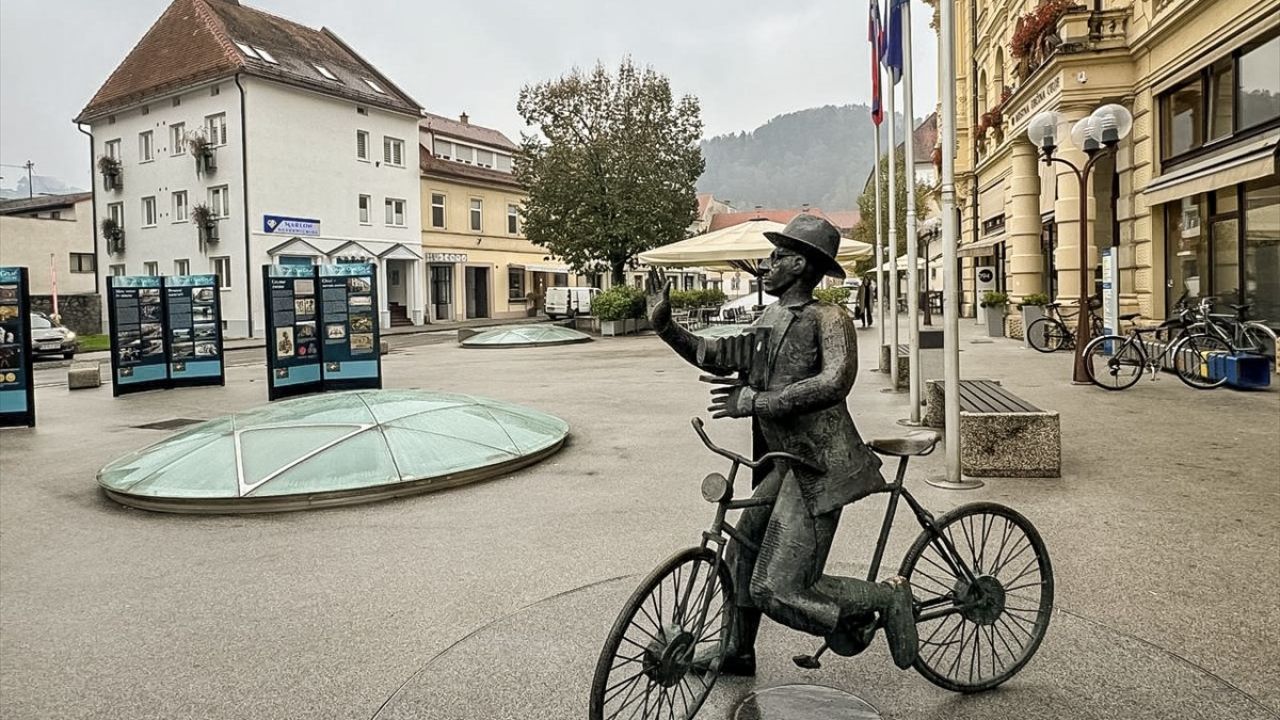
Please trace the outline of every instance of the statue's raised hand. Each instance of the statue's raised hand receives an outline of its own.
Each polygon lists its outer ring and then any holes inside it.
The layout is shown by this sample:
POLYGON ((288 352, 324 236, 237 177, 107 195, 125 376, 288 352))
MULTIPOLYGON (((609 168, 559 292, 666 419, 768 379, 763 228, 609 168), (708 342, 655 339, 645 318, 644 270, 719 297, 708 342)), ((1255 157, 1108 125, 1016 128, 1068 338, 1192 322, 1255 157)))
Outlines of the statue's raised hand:
POLYGON ((657 269, 651 269, 646 280, 646 302, 648 318, 652 327, 657 332, 661 332, 671 324, 670 286, 664 273, 657 269))

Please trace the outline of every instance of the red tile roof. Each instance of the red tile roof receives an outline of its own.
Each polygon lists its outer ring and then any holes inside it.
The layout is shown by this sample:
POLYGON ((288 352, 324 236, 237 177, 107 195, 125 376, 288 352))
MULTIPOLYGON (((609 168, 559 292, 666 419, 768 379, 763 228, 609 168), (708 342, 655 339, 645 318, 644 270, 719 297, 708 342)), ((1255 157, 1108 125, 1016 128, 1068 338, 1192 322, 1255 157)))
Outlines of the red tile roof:
MULTIPOLYGON (((744 212, 718 213, 712 216, 709 231, 713 231, 740 224, 755 219, 765 219, 784 224, 806 210, 800 209, 762 209, 744 212)), ((830 219, 827 214, 817 208, 809 208, 807 213, 830 219)))
POLYGON ((513 152, 519 149, 510 139, 498 130, 461 121, 432 113, 424 112, 420 124, 421 128, 432 133, 465 141, 502 149, 513 152))
POLYGON ((328 29, 316 30, 240 4, 235 0, 174 0, 113 72, 82 111, 76 121, 86 121, 160 93, 239 72, 289 83, 378 107, 415 114, 420 111, 417 103, 328 29), (244 54, 235 43, 266 49, 276 63, 244 54), (313 66, 318 63, 330 71, 338 80, 328 80, 313 66), (365 83, 368 78, 384 90, 381 94, 365 83))
POLYGON ((697 193, 696 197, 698 205, 697 212, 698 217, 701 218, 706 212, 714 197, 712 193, 697 193))
POLYGON ((935 111, 926 117, 915 129, 912 136, 914 157, 916 163, 932 162, 931 159, 938 137, 937 115, 935 111))
POLYGON ((832 224, 843 231, 848 231, 855 227, 860 221, 860 212, 856 210, 850 210, 848 211, 831 211, 825 212, 825 215, 832 224))

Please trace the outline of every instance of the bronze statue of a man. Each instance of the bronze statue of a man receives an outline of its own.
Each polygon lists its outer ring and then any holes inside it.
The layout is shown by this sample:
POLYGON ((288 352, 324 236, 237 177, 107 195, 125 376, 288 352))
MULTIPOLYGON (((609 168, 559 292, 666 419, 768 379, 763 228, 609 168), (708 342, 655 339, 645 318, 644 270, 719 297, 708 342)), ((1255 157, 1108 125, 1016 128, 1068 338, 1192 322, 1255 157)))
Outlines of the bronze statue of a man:
POLYGON ((883 583, 825 575, 823 570, 844 507, 883 485, 879 459, 863 442, 845 404, 857 374, 857 348, 854 324, 842 308, 815 300, 812 292, 825 274, 843 279, 845 273, 835 259, 840 239, 838 230, 823 218, 801 213, 779 233, 765 233, 776 249, 761 266, 763 290, 778 298, 748 330, 761 339, 746 369, 736 345, 698 337, 672 321, 668 286, 656 272, 649 277, 648 317, 659 336, 690 363, 715 375, 710 410, 714 417, 755 418, 769 451, 786 451, 812 462, 811 469, 780 460, 754 490, 757 497, 777 496, 773 505, 745 509, 736 528, 760 547, 759 555, 733 542, 728 549, 739 610, 722 672, 752 676, 755 671, 754 645, 762 611, 776 621, 800 631, 826 637, 836 632, 842 621, 880 611, 896 665, 906 668, 914 661, 917 643, 910 588, 902 577, 883 583), (738 371, 738 379, 724 378, 738 371))

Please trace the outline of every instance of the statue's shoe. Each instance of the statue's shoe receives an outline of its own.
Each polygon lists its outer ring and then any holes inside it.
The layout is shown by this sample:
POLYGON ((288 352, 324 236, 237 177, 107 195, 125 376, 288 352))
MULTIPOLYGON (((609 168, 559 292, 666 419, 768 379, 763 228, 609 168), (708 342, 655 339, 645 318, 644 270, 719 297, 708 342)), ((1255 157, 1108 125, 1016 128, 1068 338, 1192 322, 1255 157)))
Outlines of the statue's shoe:
POLYGON ((918 638, 911 589, 908 581, 900 576, 896 576, 884 582, 893 591, 893 600, 883 614, 886 637, 895 665, 901 669, 906 669, 914 663, 918 650, 918 638))
MULTIPOLYGON (((754 677, 756 673, 756 659, 754 653, 729 654, 723 657, 720 667, 721 674, 745 677, 754 677)), ((706 672, 713 662, 719 655, 718 648, 701 649, 695 656, 692 665, 692 670, 699 673, 706 672)))

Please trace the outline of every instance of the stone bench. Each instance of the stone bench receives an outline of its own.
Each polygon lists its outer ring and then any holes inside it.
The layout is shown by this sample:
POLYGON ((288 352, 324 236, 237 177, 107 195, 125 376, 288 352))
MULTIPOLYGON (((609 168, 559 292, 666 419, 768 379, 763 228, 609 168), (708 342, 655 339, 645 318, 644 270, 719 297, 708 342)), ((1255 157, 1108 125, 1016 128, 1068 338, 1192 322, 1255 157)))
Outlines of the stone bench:
POLYGON ((68 389, 71 390, 96 388, 102 386, 100 363, 72 365, 68 370, 68 389))
MULTIPOLYGON (((897 348, 898 362, 898 376, 893 386, 897 389, 909 387, 909 347, 905 344, 898 344, 897 348)), ((889 354, 890 345, 881 345, 879 371, 888 373, 892 367, 889 354)))
MULTIPOLYGON (((1061 438, 1059 413, 1039 409, 1005 389, 995 380, 962 380, 959 387, 961 459, 962 472, 973 477, 1061 477, 1061 438)), ((944 383, 940 380, 927 380, 926 385, 926 413, 923 419, 925 425, 940 428, 945 425, 944 398, 944 383)))

